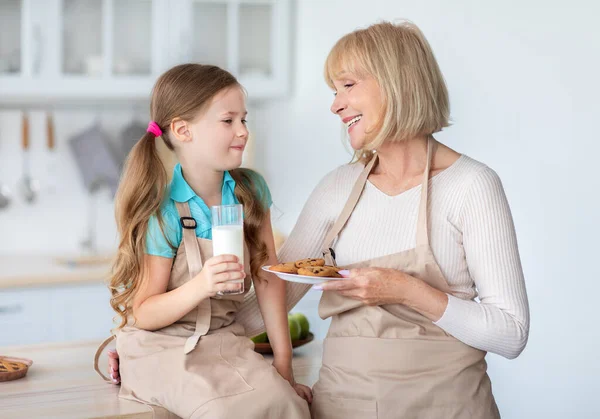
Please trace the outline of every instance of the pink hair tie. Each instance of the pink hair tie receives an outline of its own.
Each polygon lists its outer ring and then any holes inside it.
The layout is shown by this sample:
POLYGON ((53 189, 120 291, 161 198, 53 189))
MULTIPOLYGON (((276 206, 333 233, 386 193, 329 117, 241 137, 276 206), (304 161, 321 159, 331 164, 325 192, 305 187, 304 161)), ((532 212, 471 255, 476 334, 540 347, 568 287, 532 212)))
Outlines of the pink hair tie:
POLYGON ((162 135, 162 131, 156 122, 152 121, 150 121, 148 125, 147 132, 151 133, 156 137, 158 137, 162 135))

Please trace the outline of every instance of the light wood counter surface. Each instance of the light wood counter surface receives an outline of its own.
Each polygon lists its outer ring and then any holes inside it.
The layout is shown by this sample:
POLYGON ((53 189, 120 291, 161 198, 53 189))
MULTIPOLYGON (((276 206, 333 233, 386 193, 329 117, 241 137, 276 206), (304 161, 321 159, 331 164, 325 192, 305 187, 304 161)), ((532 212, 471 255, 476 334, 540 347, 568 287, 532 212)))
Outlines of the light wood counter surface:
POLYGON ((91 282, 101 283, 107 279, 111 266, 111 257, 106 255, 87 257, 78 256, 76 257, 33 254, 32 255, 20 254, 12 255, 3 253, 0 257, 0 290, 15 288, 34 287, 62 284, 70 284, 91 282))
MULTIPOLYGON (((93 357, 100 342, 94 341, 6 347, 0 347, 0 355, 28 358, 34 361, 26 377, 15 381, 0 383, 0 418, 18 419, 23 418, 50 418, 73 419, 96 418, 175 418, 163 409, 155 409, 132 401, 122 400, 117 397, 119 386, 104 382, 93 369, 93 357)), ((322 342, 315 341, 294 350, 293 367, 296 381, 311 386, 316 382, 321 363, 322 349, 322 342)), ((105 353, 101 358, 102 370, 107 370, 105 353)))

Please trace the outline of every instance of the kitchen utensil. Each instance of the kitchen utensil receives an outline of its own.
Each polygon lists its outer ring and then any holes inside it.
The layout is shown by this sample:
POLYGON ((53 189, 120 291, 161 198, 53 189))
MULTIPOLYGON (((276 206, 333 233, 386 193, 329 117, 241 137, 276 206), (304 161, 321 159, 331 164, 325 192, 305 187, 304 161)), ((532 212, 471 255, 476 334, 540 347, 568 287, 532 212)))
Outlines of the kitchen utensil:
POLYGON ((35 201, 39 187, 37 181, 31 177, 30 170, 30 151, 29 120, 28 116, 24 111, 22 118, 22 141, 21 143, 23 151, 23 175, 20 183, 21 193, 26 202, 31 204, 35 201))
POLYGON ((47 168, 48 172, 46 178, 48 184, 47 188, 49 192, 54 193, 56 190, 55 177, 56 167, 56 154, 55 147, 56 147, 54 126, 53 115, 49 112, 47 112, 46 117, 46 144, 48 153, 47 157, 49 162, 47 168))
POLYGON ((138 120, 134 118, 131 123, 124 127, 120 134, 120 144, 122 156, 122 162, 123 162, 137 141, 139 141, 146 132, 147 126, 138 120))
POLYGON ((0 181, 0 210, 9 206, 11 201, 11 192, 9 188, 4 184, 0 181))
POLYGON ((47 147, 49 151, 53 151, 55 147, 54 126, 52 114, 48 112, 46 116, 47 147))
POLYGON ((10 204, 11 198, 11 194, 10 190, 7 186, 2 183, 0 183, 0 209, 7 208, 10 204))
POLYGON ((88 195, 88 206, 87 229, 87 235, 81 243, 81 245, 88 254, 96 255, 97 251, 96 229, 98 208, 97 194, 101 189, 107 185, 103 177, 99 177, 93 180, 89 186, 88 195))
POLYGON ((108 136, 102 129, 97 122, 92 127, 72 137, 68 142, 75 159, 80 172, 82 174, 85 186, 89 192, 93 193, 97 188, 99 183, 108 186, 111 190, 113 197, 116 192, 118 185, 120 174, 119 162, 110 146, 108 136))

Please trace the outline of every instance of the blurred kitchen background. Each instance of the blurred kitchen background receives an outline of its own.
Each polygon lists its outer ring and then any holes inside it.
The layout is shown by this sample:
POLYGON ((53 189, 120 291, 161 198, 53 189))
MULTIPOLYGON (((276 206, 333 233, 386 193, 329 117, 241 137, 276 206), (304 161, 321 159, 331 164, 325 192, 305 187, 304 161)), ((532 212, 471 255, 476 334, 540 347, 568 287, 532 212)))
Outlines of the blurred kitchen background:
MULTIPOLYGON (((594 307, 600 291, 600 269, 596 259, 599 246, 600 181, 597 173, 600 54, 599 3, 594 1, 488 0, 422 0, 0 0, 0 330, 0 346, 102 338, 110 333, 112 314, 103 280, 117 241, 113 210, 113 195, 123 158, 148 125, 148 97, 156 76, 174 64, 192 61, 222 65, 237 75, 248 91, 252 139, 243 163, 264 174, 274 197, 273 223, 282 241, 291 230, 311 190, 326 173, 350 159, 338 119, 328 112, 333 96, 323 80, 322 69, 326 54, 340 36, 383 19, 407 18, 419 25, 429 40, 448 83, 454 125, 437 137, 444 143, 491 166, 501 177, 513 211, 530 300, 532 321, 529 345, 518 359, 511 361, 488 355, 492 382, 504 418, 596 418, 600 413, 595 397, 598 391, 600 332, 594 307)), ((328 324, 315 314, 320 293, 312 290, 295 310, 305 312, 318 339, 324 337, 328 324)), ((165 163, 174 164, 172 157, 164 151, 165 163)))

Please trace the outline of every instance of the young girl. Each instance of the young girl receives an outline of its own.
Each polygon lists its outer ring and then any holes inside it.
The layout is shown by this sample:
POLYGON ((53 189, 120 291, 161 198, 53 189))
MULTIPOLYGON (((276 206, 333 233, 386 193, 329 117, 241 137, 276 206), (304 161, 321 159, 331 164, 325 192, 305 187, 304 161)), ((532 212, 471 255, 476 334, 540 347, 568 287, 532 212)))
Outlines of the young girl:
POLYGON ((159 78, 152 93, 150 123, 147 132, 133 148, 128 158, 116 198, 116 216, 120 239, 119 249, 111 280, 112 306, 122 319, 117 334, 117 348, 120 359, 121 397, 163 407, 182 418, 309 418, 310 388, 295 383, 291 366, 292 351, 288 327, 284 283, 275 276, 267 276, 259 270, 263 264, 277 263, 269 214, 270 194, 263 178, 255 172, 239 168, 247 138, 245 96, 243 89, 231 74, 215 66, 187 64, 173 67, 159 78), (214 205, 243 203, 246 249, 245 266, 233 255, 212 256, 210 207, 214 205), (273 366, 253 351, 253 344, 236 317, 245 295, 226 295, 240 286, 229 280, 244 280, 246 293, 250 288, 251 277, 274 352, 273 366), (170 187, 155 146, 157 136, 178 156, 170 187))

